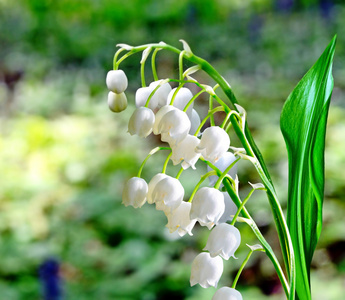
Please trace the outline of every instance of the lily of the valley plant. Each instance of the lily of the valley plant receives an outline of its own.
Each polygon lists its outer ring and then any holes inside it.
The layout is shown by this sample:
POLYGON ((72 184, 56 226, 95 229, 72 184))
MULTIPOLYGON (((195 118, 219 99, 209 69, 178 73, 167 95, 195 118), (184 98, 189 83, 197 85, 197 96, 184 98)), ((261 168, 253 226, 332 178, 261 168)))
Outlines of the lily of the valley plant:
POLYGON ((141 85, 135 95, 136 109, 129 120, 128 133, 144 138, 152 133, 159 136, 166 146, 154 148, 143 162, 136 176, 128 180, 123 189, 123 204, 138 208, 146 203, 153 204, 166 215, 168 229, 181 235, 191 235, 196 222, 211 231, 205 248, 195 258, 191 265, 190 285, 200 284, 204 288, 217 286, 223 271, 224 260, 232 260, 241 242, 241 235, 236 226, 237 221, 248 223, 258 240, 258 245, 249 246, 249 251, 236 276, 231 287, 220 287, 213 296, 212 300, 242 299, 240 291, 236 290, 236 284, 243 268, 253 252, 262 251, 270 258, 280 280, 287 299, 311 300, 310 265, 322 226, 322 209, 324 182, 324 153, 327 116, 333 86, 332 67, 336 38, 335 36, 320 58, 301 80, 286 101, 281 114, 281 130, 285 139, 289 158, 289 188, 287 212, 285 217, 277 197, 274 186, 261 154, 252 137, 247 124, 246 111, 238 102, 229 84, 208 62, 194 54, 186 42, 182 41, 183 51, 165 43, 148 44, 135 47, 119 43, 120 49, 115 53, 112 70, 108 72, 106 82, 109 90, 108 105, 113 112, 120 112, 127 108, 126 90, 128 81, 124 71, 119 69, 121 63, 135 53, 142 52, 141 67, 141 85), (267 195, 281 246, 283 262, 278 259, 246 208, 246 204, 255 190, 263 190, 267 195), (240 198, 238 187, 237 162, 244 159, 250 161, 261 179, 260 183, 250 184, 251 190, 244 200, 240 198), (177 54, 179 66, 178 78, 158 78, 156 66, 156 55, 159 50, 171 51, 177 54), (185 169, 194 169, 203 164, 207 165, 207 171, 196 185, 191 195, 186 195, 179 178, 185 169), (161 172, 149 179, 141 178, 142 170, 148 158, 159 151, 166 153, 166 159, 161 172), (201 93, 209 97, 209 109, 206 115, 200 116, 195 106, 201 93), (205 72, 216 84, 212 86, 201 83, 190 76, 196 72, 205 72), (154 81, 146 86, 145 65, 150 56, 154 81), (176 177, 168 174, 167 167, 170 160, 172 164, 182 166, 176 177), (229 136, 229 131, 234 131, 241 144, 232 146, 229 136), (219 112, 226 113, 222 122, 216 124, 214 116, 219 112), (193 95, 192 91, 186 87, 186 83, 196 85, 199 91, 193 95), (210 185, 199 187, 207 177, 210 185), (186 61, 190 64, 190 68, 184 69, 186 61), (219 95, 218 90, 223 90, 223 99, 219 95))

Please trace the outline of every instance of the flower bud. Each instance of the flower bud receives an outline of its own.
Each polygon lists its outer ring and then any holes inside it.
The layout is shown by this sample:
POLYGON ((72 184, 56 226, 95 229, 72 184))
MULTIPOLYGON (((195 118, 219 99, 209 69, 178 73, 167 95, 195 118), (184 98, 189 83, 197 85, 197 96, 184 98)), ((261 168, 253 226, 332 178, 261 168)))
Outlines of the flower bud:
MULTIPOLYGON (((190 128, 189 134, 194 135, 199 126, 200 126, 201 122, 200 117, 196 110, 194 109, 193 108, 192 113, 190 118, 191 124, 191 130, 190 128)), ((198 137, 200 134, 199 132, 198 137)))
POLYGON ((151 109, 144 107, 138 107, 134 112, 131 117, 129 121, 128 128, 128 132, 132 135, 136 134, 140 137, 146 137, 152 132, 153 124, 154 126, 155 117, 153 112, 151 109))
POLYGON ((220 157, 227 151, 230 145, 230 139, 228 135, 225 130, 217 126, 213 126, 205 129, 202 135, 201 140, 199 145, 196 149, 196 151, 201 153, 203 157, 213 163, 217 162, 220 157))
POLYGON ((195 168, 195 164, 199 158, 201 154, 195 152, 195 147, 199 144, 200 140, 196 137, 191 135, 187 135, 182 141, 175 146, 172 147, 172 152, 171 161, 172 159, 174 165, 178 165, 181 161, 183 163, 181 165, 183 169, 185 169, 189 168, 191 166, 194 170, 195 168))
MULTIPOLYGON (((193 95, 191 91, 187 88, 183 87, 179 89, 175 97, 174 101, 173 106, 183 111, 188 102, 192 99, 193 95)), ((172 89, 167 98, 167 103, 165 104, 170 104, 173 96, 177 88, 173 88, 175 89, 172 89)), ((192 116, 193 104, 193 102, 188 108, 186 114, 190 117, 192 116)))
POLYGON ((121 70, 112 70, 108 72, 106 78, 106 83, 109 90, 117 94, 121 94, 122 93, 126 90, 128 85, 128 81, 126 76, 124 72, 121 70))
MULTIPOLYGON (((225 152, 218 160, 214 165, 216 167, 223 173, 236 159, 236 157, 233 153, 229 152, 225 152)), ((237 172, 237 163, 229 170, 228 174, 234 179, 235 179, 237 172)), ((209 177, 210 186, 214 186, 214 185, 218 179, 218 176, 214 175, 209 177)), ((206 170, 210 171, 212 170, 208 165, 206 170)))
POLYGON ((217 224, 220 218, 223 214, 225 209, 224 198, 223 194, 218 190, 214 188, 203 187, 197 191, 192 201, 192 206, 190 214, 191 219, 197 219, 201 226, 207 226, 209 230, 216 224, 217 224))
POLYGON ((148 185, 148 191, 147 198, 147 202, 150 204, 154 203, 153 198, 152 200, 152 195, 153 191, 156 186, 157 183, 161 180, 169 176, 167 175, 162 173, 158 173, 152 178, 148 185))
POLYGON ((180 110, 176 109, 168 112, 169 113, 164 114, 158 126, 158 130, 161 134, 161 140, 169 143, 170 147, 171 146, 175 145, 184 139, 187 135, 190 129, 191 125, 190 121, 186 113, 180 110))
POLYGON ((122 203, 126 206, 132 205, 134 208, 138 208, 142 206, 146 201, 146 198, 148 190, 148 186, 144 179, 136 177, 132 177, 132 178, 128 180, 124 187, 122 197, 122 203))
POLYGON ((216 287, 223 272, 223 260, 219 256, 212 258, 209 253, 203 252, 196 256, 192 263, 191 270, 190 284, 193 286, 198 283, 204 288, 207 288, 211 286, 216 287))
POLYGON ((120 112, 126 109, 127 107, 127 98, 125 94, 126 93, 123 93, 117 94, 111 91, 108 94, 108 106, 111 111, 116 112, 120 112))
POLYGON ((224 197, 225 209, 223 214, 219 220, 218 223, 225 223, 232 220, 234 215, 236 214, 238 208, 231 198, 227 192, 222 192, 222 193, 224 197))
POLYGON ((184 236, 187 232, 190 236, 194 235, 191 232, 196 222, 196 220, 191 220, 189 215, 191 207, 191 203, 182 201, 180 205, 169 215, 167 216, 168 218, 168 223, 165 227, 169 228, 170 232, 171 233, 175 232, 177 229, 179 236, 184 236))
POLYGON ((173 177, 167 176, 167 177, 159 181, 156 185, 152 193, 152 202, 156 203, 156 209, 164 211, 165 214, 168 215, 180 205, 183 199, 184 195, 184 189, 180 181, 173 177))
POLYGON ((166 105, 162 107, 161 107, 157 113, 156 112, 155 118, 155 122, 153 128, 153 133, 156 135, 160 134, 159 130, 158 129, 159 124, 163 116, 169 112, 173 110, 176 110, 176 108, 170 105, 166 105))
POLYGON ((235 227, 226 223, 221 223, 213 228, 210 234, 206 245, 204 249, 210 252, 211 257, 215 257, 219 255, 227 261, 230 257, 234 257, 235 252, 239 246, 241 241, 240 231, 235 227))
POLYGON ((243 300, 242 296, 239 291, 235 290, 235 289, 227 287, 223 287, 219 289, 218 289, 212 298, 212 300, 243 300))

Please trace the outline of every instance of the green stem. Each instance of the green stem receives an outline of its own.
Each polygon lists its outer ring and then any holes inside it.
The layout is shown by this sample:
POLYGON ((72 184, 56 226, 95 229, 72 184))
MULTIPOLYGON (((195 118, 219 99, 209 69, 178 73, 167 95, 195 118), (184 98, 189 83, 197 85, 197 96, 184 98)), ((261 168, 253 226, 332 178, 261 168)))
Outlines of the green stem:
POLYGON ((203 182, 204 180, 210 176, 216 175, 216 172, 214 171, 209 171, 209 172, 203 175, 202 175, 200 180, 195 187, 192 193, 188 202, 192 202, 193 198, 200 186, 203 182))
POLYGON ((176 179, 180 179, 179 178, 184 170, 182 167, 181 167, 179 171, 176 176, 176 179))
POLYGON ((170 152, 170 153, 167 157, 165 161, 163 166, 162 173, 165 174, 166 173, 166 169, 170 158, 172 156, 172 152, 170 152))
POLYGON ((152 71, 153 75, 154 81, 157 81, 158 79, 158 77, 156 67, 156 58, 157 52, 161 50, 162 49, 156 48, 158 49, 155 49, 152 55, 151 60, 152 71))
MULTIPOLYGON (((241 158, 242 157, 239 157, 226 168, 220 177, 219 177, 214 186, 214 188, 219 189, 220 185, 223 180, 227 175, 227 174, 231 169, 241 158)), ((232 178, 231 179, 232 181, 232 178)))
POLYGON ((194 135, 195 136, 197 136, 201 129, 204 125, 209 117, 215 113, 220 111, 224 111, 224 108, 221 106, 219 106, 213 109, 213 110, 208 112, 207 116, 203 119, 201 123, 197 129, 194 135))
POLYGON ((194 95, 186 105, 183 110, 185 112, 187 111, 189 107, 196 99, 199 95, 205 92, 205 90, 201 90, 201 91, 194 95))
POLYGON ((142 163, 138 171, 137 177, 139 177, 140 179, 142 171, 148 159, 154 154, 161 150, 171 150, 171 148, 169 147, 157 147, 153 149, 152 149, 142 163))
POLYGON ((232 287, 233 288, 235 289, 236 287, 236 285, 241 274, 245 266, 249 260, 251 256, 254 253, 252 252, 258 251, 262 251, 261 249, 255 250, 253 250, 251 249, 245 259, 242 263, 240 269, 239 269, 235 278, 233 282, 232 287))
POLYGON ((181 80, 185 79, 183 77, 183 61, 184 55, 186 51, 184 51, 184 50, 180 52, 179 57, 179 79, 181 80))
POLYGON ((142 87, 146 87, 145 76, 145 61, 141 63, 140 74, 141 72, 141 83, 142 87))
POLYGON ((240 206, 237 211, 232 220, 231 225, 234 225, 236 222, 237 218, 247 202, 248 201, 255 190, 256 189, 252 189, 247 196, 242 202, 240 206))
POLYGON ((117 61, 119 54, 125 50, 126 49, 122 48, 117 51, 116 52, 113 59, 113 69, 116 70, 118 69, 117 61))

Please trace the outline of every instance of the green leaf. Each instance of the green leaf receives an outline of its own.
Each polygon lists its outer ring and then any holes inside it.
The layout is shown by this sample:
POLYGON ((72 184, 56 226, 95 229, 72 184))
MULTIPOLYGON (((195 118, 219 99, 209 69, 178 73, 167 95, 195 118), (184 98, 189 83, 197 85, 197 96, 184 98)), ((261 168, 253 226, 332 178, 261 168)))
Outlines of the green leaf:
POLYGON ((310 288, 310 266, 313 254, 320 235, 322 224, 322 211, 324 187, 324 156, 326 125, 329 105, 333 87, 332 66, 336 40, 335 36, 319 59, 298 84, 287 99, 282 111, 280 123, 282 132, 285 140, 289 159, 289 187, 287 220, 295 253, 296 289, 298 298, 305 300, 311 299, 310 288))

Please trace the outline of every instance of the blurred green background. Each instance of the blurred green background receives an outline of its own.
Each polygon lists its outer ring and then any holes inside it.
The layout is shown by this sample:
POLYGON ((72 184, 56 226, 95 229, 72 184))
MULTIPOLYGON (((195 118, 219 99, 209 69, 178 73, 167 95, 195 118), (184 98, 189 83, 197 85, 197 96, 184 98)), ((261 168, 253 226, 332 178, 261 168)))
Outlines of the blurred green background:
MULTIPOLYGON (((241 104, 247 109, 250 127, 268 165, 283 206, 286 207, 287 165, 284 143, 279 130, 279 115, 284 101, 298 81, 317 59, 336 32, 338 37, 334 69, 335 85, 329 117, 326 157, 326 179, 323 232, 314 258, 312 274, 313 299, 342 300, 345 290, 345 229, 344 225, 345 159, 345 6, 341 0, 174 0, 151 1, 147 0, 60 0, 0 1, 0 300, 57 299, 85 299, 150 300, 167 299, 210 300, 215 290, 189 286, 190 266, 193 258, 205 246, 209 231, 196 226, 193 237, 186 236, 180 239, 167 233, 165 216, 149 205, 137 210, 121 205, 122 186, 127 179, 135 175, 142 160, 158 142, 154 137, 143 140, 126 133, 128 120, 134 108, 134 92, 140 85, 139 65, 140 55, 124 62, 122 66, 129 78, 128 98, 130 105, 122 114, 113 114, 107 109, 106 99, 105 74, 111 67, 116 43, 138 44, 163 41, 181 47, 178 39, 185 39, 195 53, 211 62, 230 83, 241 104), (57 267, 61 291, 54 291, 57 267), (44 286, 50 286, 51 299, 43 295, 44 286)), ((263 254, 254 253, 237 286, 245 299, 285 299, 271 263, 263 254)), ((267 238, 278 252, 277 239, 265 195, 258 192, 248 204, 249 209, 267 238)), ((230 285, 248 250, 244 243, 257 244, 252 232, 241 223, 242 245, 237 252, 238 260, 227 260, 220 285, 230 285)), ((158 72, 160 76, 177 76, 177 56, 161 52, 157 56, 158 72)), ((248 181, 258 182, 258 178, 250 164, 240 163, 239 172, 242 196, 248 192, 248 181)), ((148 180, 160 170, 165 153, 149 161, 143 175, 148 180)), ((189 193, 198 180, 197 175, 205 171, 200 163, 199 171, 182 174, 181 180, 189 193)), ((213 83, 200 73, 199 79, 205 83, 213 83)), ((199 113, 205 112, 205 104, 200 100, 199 113)), ((172 174, 176 174, 176 168, 168 167, 172 174)))

